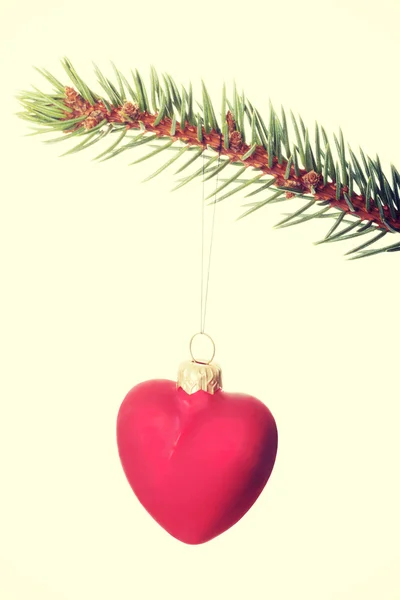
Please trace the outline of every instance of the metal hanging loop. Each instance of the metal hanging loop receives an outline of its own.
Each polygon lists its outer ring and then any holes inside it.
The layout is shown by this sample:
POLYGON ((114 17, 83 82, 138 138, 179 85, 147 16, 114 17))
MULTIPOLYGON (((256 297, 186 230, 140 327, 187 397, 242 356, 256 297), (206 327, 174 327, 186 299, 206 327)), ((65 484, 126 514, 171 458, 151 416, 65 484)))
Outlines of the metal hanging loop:
POLYGON ((214 358, 215 354, 215 345, 214 341, 211 337, 211 336, 203 332, 198 332, 192 336, 189 346, 190 353, 193 360, 195 362, 199 364, 204 364, 206 365, 211 363, 214 358), (212 355, 210 359, 208 360, 200 360, 196 359, 193 353, 192 347, 194 339, 200 335, 207 337, 211 342, 212 346, 212 355))

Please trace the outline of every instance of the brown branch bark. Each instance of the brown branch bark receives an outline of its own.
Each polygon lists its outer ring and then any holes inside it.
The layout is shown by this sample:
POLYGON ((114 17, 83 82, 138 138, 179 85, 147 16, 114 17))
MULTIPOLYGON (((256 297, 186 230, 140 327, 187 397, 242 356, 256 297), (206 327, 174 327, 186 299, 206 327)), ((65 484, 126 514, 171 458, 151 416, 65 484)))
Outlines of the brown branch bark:
POLYGON ((241 162, 246 166, 259 168, 263 173, 274 176, 276 185, 284 188, 288 188, 287 197, 292 197, 294 188, 299 193, 311 195, 318 201, 329 201, 332 207, 336 207, 363 220, 371 221, 383 230, 400 229, 400 218, 393 219, 388 207, 383 207, 384 217, 388 225, 383 222, 378 208, 372 198, 370 202, 370 211, 365 210, 366 198, 353 192, 350 199, 355 211, 351 210, 344 197, 343 192, 349 193, 347 186, 342 186, 339 199, 336 199, 336 184, 331 182, 324 185, 321 176, 313 171, 300 170, 297 177, 292 165, 289 178, 285 178, 287 163, 284 159, 280 165, 278 159, 274 156, 272 167, 268 166, 268 155, 263 146, 258 146, 253 154, 245 160, 241 158, 251 147, 241 142, 241 134, 235 130, 235 124, 229 112, 227 116, 229 130, 230 146, 227 150, 222 143, 222 135, 214 130, 206 134, 203 127, 202 142, 197 138, 197 127, 186 124, 182 129, 181 124, 177 121, 175 135, 170 135, 172 120, 166 116, 158 125, 153 125, 158 115, 140 111, 139 106, 126 101, 122 106, 114 107, 109 111, 100 100, 94 106, 85 100, 72 88, 65 87, 66 94, 65 103, 73 112, 65 112, 66 119, 71 119, 84 115, 88 115, 86 119, 73 127, 70 131, 80 128, 91 129, 103 120, 112 123, 125 124, 127 129, 139 129, 142 123, 145 129, 150 132, 154 132, 157 136, 167 136, 171 139, 196 146, 210 147, 233 162, 241 162))

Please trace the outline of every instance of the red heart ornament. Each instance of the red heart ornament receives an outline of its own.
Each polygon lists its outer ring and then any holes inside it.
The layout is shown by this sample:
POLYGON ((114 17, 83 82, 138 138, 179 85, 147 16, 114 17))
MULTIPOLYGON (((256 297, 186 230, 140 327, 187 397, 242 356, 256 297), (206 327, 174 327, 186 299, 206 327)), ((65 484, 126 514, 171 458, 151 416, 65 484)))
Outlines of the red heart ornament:
POLYGON ((126 396, 121 405, 117 420, 117 442, 120 459, 130 486, 145 509, 170 535, 187 544, 201 544, 219 535, 235 524, 253 505, 269 479, 276 458, 278 434, 274 418, 268 408, 259 400, 249 395, 228 393, 219 389, 213 394, 201 389, 190 394, 170 380, 151 380, 136 385, 126 396))

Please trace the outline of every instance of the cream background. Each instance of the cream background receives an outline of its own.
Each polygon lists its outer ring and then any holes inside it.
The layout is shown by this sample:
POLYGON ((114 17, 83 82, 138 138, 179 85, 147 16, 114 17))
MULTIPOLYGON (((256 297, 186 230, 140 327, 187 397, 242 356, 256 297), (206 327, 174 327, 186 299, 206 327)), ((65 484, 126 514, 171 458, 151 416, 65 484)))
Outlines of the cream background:
POLYGON ((206 80, 218 110, 222 80, 236 81, 263 114, 267 113, 268 99, 300 114, 311 129, 316 118, 330 134, 342 127, 347 141, 399 166, 398 69, 400 8, 397 0, 369 4, 360 1, 217 3, 162 2, 101 4, 39 0, 2 4, 1 70, 2 82, 0 268, 1 279, 0 406, 0 599, 5 600, 153 600, 157 599, 400 600, 398 336, 399 254, 349 262, 342 258, 346 245, 312 246, 327 231, 327 221, 273 231, 284 207, 277 205, 237 223, 242 195, 218 205, 206 328, 217 342, 217 360, 223 367, 225 390, 250 392, 264 400, 277 418, 281 443, 273 476, 258 502, 239 524, 210 543, 195 548, 178 543, 156 525, 138 503, 125 480, 115 451, 115 416, 126 391, 141 380, 160 377, 174 378, 178 362, 187 358, 187 341, 198 328, 201 186, 196 182, 171 195, 173 169, 147 184, 140 183, 158 162, 128 167, 134 155, 100 164, 91 161, 98 148, 60 159, 68 145, 43 145, 44 137, 24 137, 28 124, 17 119, 14 93, 33 84, 49 89, 32 65, 43 66, 64 80, 59 58, 67 54, 83 77, 93 82, 91 60, 111 75, 110 58, 125 72, 136 67, 147 76, 150 64, 184 82, 206 80))

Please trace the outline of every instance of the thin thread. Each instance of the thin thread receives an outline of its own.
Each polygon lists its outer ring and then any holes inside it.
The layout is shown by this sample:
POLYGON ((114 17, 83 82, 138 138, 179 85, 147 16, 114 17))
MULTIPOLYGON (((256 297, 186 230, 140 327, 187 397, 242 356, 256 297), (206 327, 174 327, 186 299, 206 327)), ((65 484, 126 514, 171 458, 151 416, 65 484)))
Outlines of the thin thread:
MULTIPOLYGON (((207 275, 206 289, 204 307, 203 328, 202 333, 204 333, 206 316, 209 285, 210 272, 211 262, 212 251, 214 235, 214 231, 216 206, 216 191, 215 193, 213 205, 213 212, 212 223, 211 236, 209 253, 209 257, 207 275)), ((218 186, 218 175, 217 173, 216 186, 216 190, 218 186)), ((217 168, 220 163, 220 156, 218 159, 217 168)))
MULTIPOLYGON (((202 173, 203 177, 202 208, 202 258, 201 283, 201 323, 200 332, 204 334, 205 328, 209 284, 211 265, 212 250, 214 237, 216 205, 217 201, 216 197, 217 193, 219 178, 219 172, 217 173, 215 190, 214 194, 213 211, 210 243, 208 265, 207 271, 206 290, 203 303, 204 275, 204 214, 205 192, 204 177, 205 173, 204 168, 204 153, 203 155, 203 164, 202 173)), ((221 154, 219 149, 217 168, 219 167, 221 154)))
POLYGON ((203 282, 204 278, 203 274, 204 270, 204 207, 205 197, 204 174, 205 163, 204 158, 204 152, 203 150, 202 159, 202 178, 203 182, 202 187, 201 210, 201 264, 201 292, 200 315, 200 332, 204 334, 203 325, 203 282))

